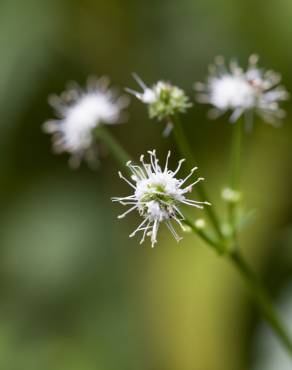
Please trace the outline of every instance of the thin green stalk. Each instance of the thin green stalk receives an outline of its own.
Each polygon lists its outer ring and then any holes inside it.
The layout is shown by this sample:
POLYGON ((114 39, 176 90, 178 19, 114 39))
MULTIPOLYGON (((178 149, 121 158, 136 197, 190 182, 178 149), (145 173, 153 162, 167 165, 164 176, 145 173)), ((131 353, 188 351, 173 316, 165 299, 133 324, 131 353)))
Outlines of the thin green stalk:
POLYGON ((116 160, 123 166, 129 161, 131 160, 131 157, 119 143, 110 133, 105 127, 100 127, 96 128, 96 133, 97 137, 101 139, 105 144, 116 160))
MULTIPOLYGON (((180 120, 178 116, 173 117, 173 133, 178 146, 179 150, 186 160, 189 168, 197 162, 193 154, 193 151, 186 137, 180 120)), ((220 239, 224 239, 223 233, 222 233, 219 220, 215 212, 213 207, 206 207, 206 212, 216 232, 220 239)), ((207 201, 211 203, 204 186, 202 182, 199 182, 196 186, 197 193, 202 201, 207 201)))
POLYGON ((239 189, 240 184, 241 168, 241 153, 242 149, 243 129, 243 121, 241 118, 238 122, 233 124, 233 131, 231 147, 231 156, 230 161, 231 165, 230 174, 230 185, 231 189, 238 191, 239 189))
POLYGON ((270 297, 265 287, 255 274, 251 269, 238 250, 236 250, 229 254, 230 260, 234 266, 241 275, 253 298, 265 319, 281 341, 291 356, 292 358, 292 340, 286 330, 282 322, 274 308, 270 297))
POLYGON ((186 218, 181 222, 185 225, 190 228, 192 232, 196 234, 204 241, 217 251, 217 252, 221 254, 225 252, 225 248, 224 244, 221 245, 216 239, 202 228, 197 227, 188 219, 186 218))
MULTIPOLYGON (((270 297, 262 283, 258 279, 257 277, 236 249, 228 254, 230 260, 241 275, 250 291, 255 302, 261 311, 263 316, 277 335, 291 355, 292 357, 292 343, 290 338, 273 307, 270 297)), ((117 161, 123 165, 130 160, 130 156, 127 153, 104 127, 97 132, 98 137, 102 138, 117 161)), ((222 252, 226 251, 225 247, 221 240, 220 243, 203 229, 197 228, 193 223, 186 219, 182 222, 187 226, 196 234, 200 237, 208 244, 217 251, 222 252)))
MULTIPOLYGON (((229 183, 230 191, 233 192, 233 197, 236 198, 239 193, 240 188, 241 166, 242 149, 243 131, 244 123, 242 118, 239 121, 233 124, 233 130, 231 146, 230 167, 230 181, 229 183)), ((237 219, 238 203, 238 199, 230 199, 228 205, 228 209, 229 221, 231 228, 231 235, 233 240, 237 239, 236 238, 237 219)))
MULTIPOLYGON (((262 315, 292 357, 292 343, 291 339, 273 306, 271 298, 264 285, 249 266, 242 256, 237 248, 227 254, 230 261, 239 273, 243 279, 255 303, 262 315)), ((226 250, 224 245, 214 239, 202 229, 197 228, 193 223, 186 219, 182 222, 187 226, 204 241, 215 250, 224 253, 226 250)))

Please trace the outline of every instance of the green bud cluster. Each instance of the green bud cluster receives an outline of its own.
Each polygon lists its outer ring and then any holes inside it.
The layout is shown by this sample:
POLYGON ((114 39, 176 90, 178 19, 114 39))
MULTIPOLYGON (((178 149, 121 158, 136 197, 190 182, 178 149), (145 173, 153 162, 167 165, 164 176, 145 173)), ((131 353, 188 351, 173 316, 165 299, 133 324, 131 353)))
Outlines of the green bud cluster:
POLYGON ((185 113, 187 109, 191 107, 192 105, 184 91, 181 89, 168 83, 162 82, 158 82, 153 88, 157 98, 153 102, 149 104, 149 115, 151 119, 154 118, 158 119, 160 121, 168 118, 176 114, 181 113, 185 113))

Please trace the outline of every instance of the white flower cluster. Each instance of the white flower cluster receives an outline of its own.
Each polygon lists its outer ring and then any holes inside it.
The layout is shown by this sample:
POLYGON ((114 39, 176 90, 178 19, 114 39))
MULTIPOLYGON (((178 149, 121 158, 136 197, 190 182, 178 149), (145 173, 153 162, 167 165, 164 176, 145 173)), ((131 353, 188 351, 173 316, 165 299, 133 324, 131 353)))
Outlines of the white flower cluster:
POLYGON ((94 147, 95 142, 93 132, 96 127, 102 124, 115 124, 121 122, 122 118, 122 110, 128 105, 129 99, 125 96, 117 96, 114 90, 109 88, 109 81, 105 76, 99 79, 93 78, 88 79, 86 91, 83 91, 77 84, 73 84, 68 89, 59 96, 54 95, 50 97, 49 102, 53 107, 60 118, 48 121, 44 125, 44 130, 48 133, 53 133, 53 144, 56 152, 67 152, 71 154, 70 163, 72 167, 78 167, 83 156, 89 161, 95 156, 94 147))
POLYGON ((229 110, 233 111, 230 121, 234 122, 244 113, 252 111, 260 115, 264 121, 274 124, 280 119, 285 116, 285 112, 280 108, 279 103, 284 100, 288 99, 289 95, 284 87, 279 85, 281 78, 279 74, 269 70, 264 70, 258 67, 258 56, 252 55, 249 59, 249 63, 246 70, 242 69, 236 62, 232 61, 227 68, 223 57, 217 57, 214 65, 210 66, 210 73, 206 83, 196 83, 195 88, 199 93, 196 99, 200 102, 209 104, 214 107, 210 112, 211 117, 215 118, 229 110))
MULTIPOLYGON (((116 91, 109 87, 109 80, 104 77, 98 79, 90 78, 84 91, 75 83, 59 96, 52 96, 49 101, 55 110, 58 118, 49 121, 44 124, 44 130, 53 135, 53 147, 58 152, 68 152, 70 156, 70 165, 74 167, 78 166, 83 157, 91 164, 97 158, 96 147, 96 139, 103 137, 105 141, 109 136, 104 129, 97 128, 101 125, 110 125, 119 123, 123 121, 124 109, 129 103, 128 97, 117 95, 116 91)), ((284 116, 284 112, 280 107, 280 102, 289 98, 285 88, 279 85, 281 79, 279 75, 272 71, 267 71, 258 67, 258 58, 253 55, 249 59, 247 70, 242 69, 236 62, 231 62, 227 67, 222 57, 217 58, 214 65, 210 67, 210 74, 205 84, 197 83, 195 87, 198 92, 198 100, 203 103, 207 103, 213 106, 212 113, 215 118, 231 109, 232 113, 230 120, 234 122, 242 115, 251 112, 257 113, 266 121, 273 123, 284 116)), ((191 184, 185 186, 186 181, 192 176, 196 168, 184 179, 178 179, 176 176, 184 160, 180 161, 176 170, 172 171, 168 168, 169 152, 164 169, 159 165, 155 151, 149 151, 150 163, 145 163, 142 155, 140 166, 129 162, 127 165, 132 174, 130 182, 120 173, 120 177, 126 181, 135 191, 132 195, 125 197, 113 198, 113 201, 133 206, 119 217, 121 218, 136 209, 144 220, 130 236, 134 236, 138 231, 143 231, 141 243, 145 240, 145 236, 150 236, 153 247, 157 241, 157 235, 160 224, 165 223, 177 241, 180 239, 172 223, 174 220, 182 229, 184 217, 178 206, 188 205, 200 208, 208 202, 200 202, 186 198, 186 193, 190 192, 193 186, 203 178, 199 178, 191 184)), ((165 133, 170 131, 175 115, 186 112, 192 105, 184 91, 176 86, 166 82, 159 81, 149 88, 137 75, 133 76, 143 91, 126 90, 148 106, 149 116, 167 122, 165 133)), ((231 202, 239 202, 240 194, 235 192, 231 189, 225 189, 223 194, 224 198, 231 202)), ((106 142, 116 155, 124 152, 112 138, 106 142)), ((205 227, 201 219, 195 226, 199 228, 205 227)))
POLYGON ((185 186, 186 181, 191 177, 197 168, 193 168, 188 176, 184 179, 177 179, 176 176, 179 171, 184 160, 180 160, 178 166, 175 171, 168 169, 169 152, 163 169, 162 169, 156 156, 156 151, 148 151, 150 158, 150 163, 145 163, 143 154, 140 159, 142 165, 135 165, 128 161, 127 165, 132 174, 131 178, 132 182, 128 180, 119 172, 119 176, 129 184, 134 189, 134 194, 124 197, 113 198, 113 202, 119 202, 123 205, 133 206, 118 218, 122 218, 132 211, 137 210, 144 220, 141 223, 137 228, 129 237, 133 237, 138 231, 143 231, 141 243, 143 243, 146 236, 150 236, 153 248, 157 240, 157 235, 160 223, 164 222, 173 235, 178 242, 180 239, 171 222, 174 221, 183 229, 182 221, 184 217, 178 205, 188 205, 203 209, 203 204, 210 204, 208 203, 187 199, 185 195, 192 191, 193 186, 204 178, 199 178, 194 182, 185 186))
POLYGON ((159 121, 164 120, 170 120, 173 115, 180 113, 185 113, 187 109, 191 107, 192 105, 184 91, 176 86, 164 81, 159 81, 150 88, 141 79, 138 75, 134 74, 134 78, 143 91, 141 93, 131 89, 127 89, 128 92, 132 94, 137 98, 144 103, 148 105, 149 113, 150 118, 157 118, 159 121))

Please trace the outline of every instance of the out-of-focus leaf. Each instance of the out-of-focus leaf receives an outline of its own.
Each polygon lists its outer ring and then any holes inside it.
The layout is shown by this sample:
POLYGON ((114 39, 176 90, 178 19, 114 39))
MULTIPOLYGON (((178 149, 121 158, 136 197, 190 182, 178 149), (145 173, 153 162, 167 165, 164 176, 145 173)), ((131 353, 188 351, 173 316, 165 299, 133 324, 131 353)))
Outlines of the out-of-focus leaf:
POLYGON ((0 6, 0 48, 1 52, 0 65, 0 109, 1 115, 0 126, 1 148, 7 139, 7 135, 11 135, 14 129, 14 125, 18 116, 28 102, 31 96, 39 87, 39 81, 43 78, 48 66, 52 60, 51 56, 52 44, 57 38, 59 28, 60 29, 64 8, 62 1, 54 0, 49 1, 43 0, 28 0, 22 3, 17 0, 2 0, 0 6))
POLYGON ((34 291, 43 296, 50 294, 56 295, 69 285, 76 285, 82 280, 90 268, 97 269, 101 266, 103 257, 106 252, 105 241, 110 239, 104 223, 106 216, 101 195, 93 197, 92 193, 87 191, 81 193, 82 189, 68 181, 52 183, 50 179, 36 185, 14 205, 6 216, 5 229, 2 233, 2 242, 5 247, 2 251, 2 262, 9 277, 15 279, 25 290, 34 291))

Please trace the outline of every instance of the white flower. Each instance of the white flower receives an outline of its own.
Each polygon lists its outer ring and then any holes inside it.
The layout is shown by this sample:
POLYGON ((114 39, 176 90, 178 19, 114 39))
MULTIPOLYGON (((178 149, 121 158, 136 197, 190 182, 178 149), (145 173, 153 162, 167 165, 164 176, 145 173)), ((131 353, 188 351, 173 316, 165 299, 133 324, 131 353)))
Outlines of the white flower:
POLYGON ((242 195, 241 192, 238 191, 230 188, 228 187, 227 187, 223 189, 221 194, 223 199, 227 202, 234 203, 238 203, 241 199, 242 195))
POLYGON ((160 121, 165 120, 169 122, 172 116, 181 113, 185 113, 188 108, 192 106, 187 96, 183 90, 167 82, 159 81, 150 88, 144 83, 138 75, 133 74, 134 78, 139 85, 143 90, 141 93, 131 89, 126 89, 126 90, 148 106, 149 114, 150 118, 156 118, 160 121))
POLYGON ((183 229, 182 221, 184 217, 178 205, 188 205, 203 209, 203 204, 208 204, 210 203, 191 200, 186 198, 186 194, 192 191, 193 186, 204 178, 199 178, 189 185, 185 185, 186 181, 191 177, 197 168, 193 168, 188 176, 184 179, 177 179, 176 176, 179 171, 184 160, 180 160, 178 166, 175 171, 168 169, 168 163, 171 152, 168 152, 166 163, 163 169, 162 169, 156 156, 156 151, 148 151, 150 158, 150 163, 145 163, 143 154, 140 159, 142 165, 135 165, 128 161, 127 165, 132 174, 131 178, 132 182, 128 180, 119 172, 119 176, 129 184, 134 189, 134 194, 129 196, 113 198, 113 202, 119 202, 123 205, 129 205, 133 206, 117 218, 122 218, 132 211, 137 210, 144 220, 141 223, 137 228, 129 237, 133 237, 138 231, 143 231, 142 239, 140 243, 144 242, 146 236, 150 236, 153 248, 157 240, 157 235, 160 223, 164 222, 173 235, 178 242, 180 239, 171 222, 174 221, 183 229))
POLYGON ((130 93, 135 96, 135 97, 141 101, 146 104, 150 104, 155 102, 157 99, 156 89, 152 88, 149 88, 144 82, 137 74, 133 73, 133 76, 136 81, 143 91, 140 93, 136 91, 129 88, 126 88, 126 91, 130 93))
POLYGON ((215 64, 210 67, 210 74, 207 80, 206 84, 200 83, 195 84, 195 88, 199 93, 197 98, 199 102, 211 104, 214 108, 210 113, 215 118, 229 110, 233 111, 230 121, 234 122, 244 113, 252 111, 258 114, 266 121, 273 124, 285 116, 285 112, 279 107, 279 102, 288 99, 289 95, 284 87, 279 85, 281 78, 278 74, 272 71, 267 71, 262 69, 257 66, 258 60, 258 56, 252 55, 249 59, 248 69, 244 70, 238 66, 237 62, 230 62, 229 69, 225 64, 223 57, 216 57, 215 64))
POLYGON ((90 161, 94 153, 94 136, 93 132, 95 128, 102 124, 113 124, 121 122, 122 116, 122 111, 128 104, 128 98, 125 96, 117 96, 116 92, 109 88, 109 80, 104 77, 99 79, 93 78, 88 79, 87 87, 84 91, 76 84, 72 85, 64 92, 59 96, 54 95, 49 98, 49 102, 54 109, 59 117, 59 119, 47 121, 44 125, 44 130, 48 133, 52 133, 54 148, 57 152, 67 152, 71 154, 70 163, 73 167, 78 167, 83 156, 90 161))

